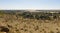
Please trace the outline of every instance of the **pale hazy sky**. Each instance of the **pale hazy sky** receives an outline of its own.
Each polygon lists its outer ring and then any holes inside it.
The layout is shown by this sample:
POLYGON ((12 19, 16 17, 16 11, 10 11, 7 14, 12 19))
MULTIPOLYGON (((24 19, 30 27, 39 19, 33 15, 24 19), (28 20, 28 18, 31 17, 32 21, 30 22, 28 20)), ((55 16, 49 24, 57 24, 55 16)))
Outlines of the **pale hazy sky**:
POLYGON ((0 9, 60 9, 60 0, 0 0, 0 9))

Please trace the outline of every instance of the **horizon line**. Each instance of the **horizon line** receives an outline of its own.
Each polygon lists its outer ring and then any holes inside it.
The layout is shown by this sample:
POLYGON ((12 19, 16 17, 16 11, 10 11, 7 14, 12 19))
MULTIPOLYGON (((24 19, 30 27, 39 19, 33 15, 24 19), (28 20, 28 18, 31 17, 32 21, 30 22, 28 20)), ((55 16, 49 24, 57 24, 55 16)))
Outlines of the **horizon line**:
POLYGON ((30 8, 32 9, 0 9, 1 10, 60 10, 60 9, 34 9, 30 8))

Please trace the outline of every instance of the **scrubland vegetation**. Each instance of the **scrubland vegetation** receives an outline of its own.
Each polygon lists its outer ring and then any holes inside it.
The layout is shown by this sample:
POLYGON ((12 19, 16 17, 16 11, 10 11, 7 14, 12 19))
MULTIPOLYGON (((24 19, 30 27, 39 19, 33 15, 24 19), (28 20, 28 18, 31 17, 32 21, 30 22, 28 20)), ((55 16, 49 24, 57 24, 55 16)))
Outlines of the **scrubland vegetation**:
MULTIPOLYGON (((23 10, 14 10, 16 11, 12 10, 14 11, 10 10, 0 10, 0 33, 60 33, 60 12, 59 11, 57 12, 51 12, 53 11, 49 12, 27 12, 29 11, 24 12, 23 10)), ((42 9, 42 11, 43 11, 43 10, 42 9)))

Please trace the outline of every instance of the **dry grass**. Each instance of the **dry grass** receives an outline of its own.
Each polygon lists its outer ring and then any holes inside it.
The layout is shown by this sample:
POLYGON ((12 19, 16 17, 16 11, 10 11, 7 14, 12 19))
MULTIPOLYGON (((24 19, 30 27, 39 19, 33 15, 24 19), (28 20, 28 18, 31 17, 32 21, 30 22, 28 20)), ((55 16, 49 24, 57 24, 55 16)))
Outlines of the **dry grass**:
MULTIPOLYGON (((0 26, 4 26, 8 28, 9 30, 9 32, 7 33, 60 33, 60 20, 56 20, 58 19, 54 20, 43 20, 31 19, 25 18, 25 19, 22 17, 18 17, 18 20, 17 17, 14 15, 5 14, 1 16, 0 21, 0 26)), ((5 33, 4 31, 3 33, 5 33)), ((1 33, 1 32, 0 31, 0 33, 1 33)))

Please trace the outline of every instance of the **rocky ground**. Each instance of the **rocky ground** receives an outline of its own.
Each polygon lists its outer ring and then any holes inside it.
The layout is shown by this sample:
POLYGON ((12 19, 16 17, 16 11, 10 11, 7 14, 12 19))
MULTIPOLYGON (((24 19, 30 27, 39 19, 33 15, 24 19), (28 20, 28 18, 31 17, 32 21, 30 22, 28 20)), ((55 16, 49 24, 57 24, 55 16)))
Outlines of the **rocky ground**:
POLYGON ((42 20, 32 19, 24 18, 20 16, 18 18, 14 15, 4 14, 5 15, 0 15, 0 33, 60 33, 60 20, 59 19, 49 20, 42 20))

